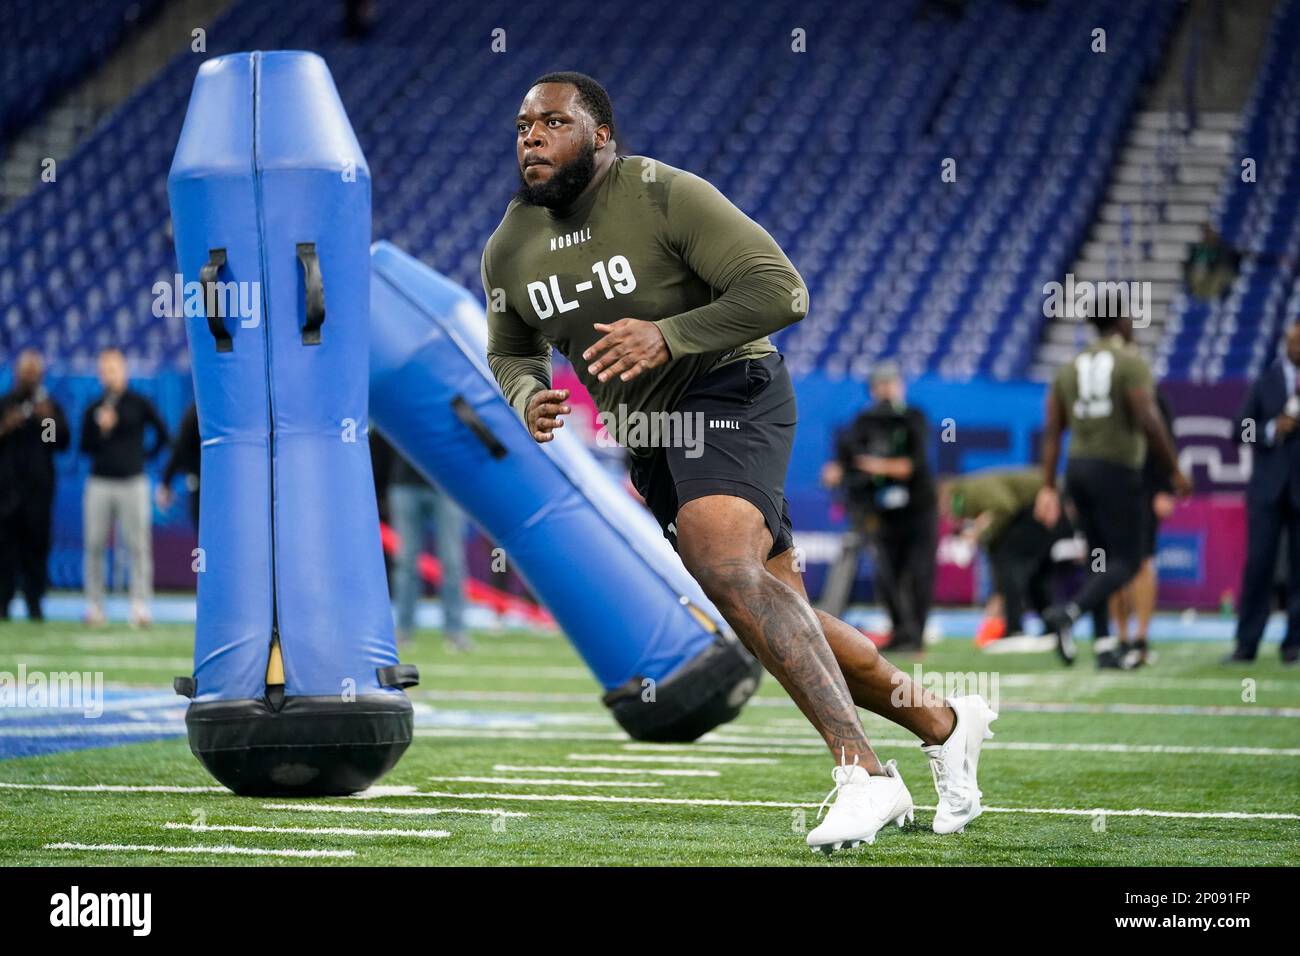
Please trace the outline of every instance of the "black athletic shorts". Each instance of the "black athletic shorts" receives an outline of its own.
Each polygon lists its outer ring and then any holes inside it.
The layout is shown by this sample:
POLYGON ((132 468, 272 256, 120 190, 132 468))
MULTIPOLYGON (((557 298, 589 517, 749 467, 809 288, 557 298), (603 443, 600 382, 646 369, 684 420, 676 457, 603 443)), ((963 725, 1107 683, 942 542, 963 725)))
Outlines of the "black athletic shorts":
POLYGON ((691 417, 695 447, 661 447, 648 456, 631 456, 631 482, 645 500, 671 544, 677 546, 675 521, 679 507, 692 500, 710 495, 729 495, 746 499, 760 511, 774 540, 768 558, 781 554, 794 546, 784 487, 797 421, 796 401, 792 383, 780 352, 757 359, 741 359, 726 364, 693 381, 674 411, 691 417))
POLYGON ((1142 549, 1141 553, 1143 560, 1155 556, 1157 549, 1157 537, 1160 520, 1155 513, 1154 504, 1155 493, 1147 489, 1145 493, 1144 521, 1143 528, 1142 549))
POLYGON ((1141 563, 1143 542, 1147 522, 1143 516, 1151 512, 1144 490, 1140 471, 1107 461, 1095 459, 1073 459, 1068 462, 1066 472, 1066 488, 1078 514, 1080 528, 1085 535, 1089 550, 1100 548, 1109 556, 1108 562, 1135 572, 1141 563))

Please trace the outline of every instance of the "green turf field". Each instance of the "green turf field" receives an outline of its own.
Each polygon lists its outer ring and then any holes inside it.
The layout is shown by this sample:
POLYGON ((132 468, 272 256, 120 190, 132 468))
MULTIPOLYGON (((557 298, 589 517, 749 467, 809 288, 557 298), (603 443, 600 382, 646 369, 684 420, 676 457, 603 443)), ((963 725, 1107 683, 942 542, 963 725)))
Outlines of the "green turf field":
MULTIPOLYGON (((658 864, 855 866, 876 864, 1139 865, 1296 865, 1300 852, 1300 670, 1282 668, 1271 644, 1256 665, 1229 671, 1216 665, 1223 648, 1207 644, 1161 644, 1159 665, 1139 673, 1097 673, 1086 653, 1071 672, 1049 655, 980 655, 965 640, 949 640, 926 652, 926 671, 975 673, 997 684, 1001 714, 979 768, 987 812, 962 835, 939 837, 928 830, 935 796, 924 755, 902 730, 870 714, 863 717, 883 759, 895 758, 919 808, 914 825, 883 831, 877 843, 823 858, 809 853, 802 839, 830 785, 830 760, 794 707, 769 678, 741 717, 693 746, 655 746, 630 743, 605 714, 593 679, 562 637, 515 632, 476 635, 478 650, 470 655, 448 655, 433 632, 424 632, 402 658, 419 664, 424 682, 416 691, 418 735, 396 770, 379 783, 384 796, 302 801, 246 799, 204 789, 174 793, 54 789, 69 786, 213 788, 182 738, 0 761, 0 864, 237 865, 658 864), (172 852, 124 847, 326 851, 319 857, 172 852), (111 849, 46 849, 49 844, 94 845, 111 849)), ((77 624, 0 624, 0 671, 101 669, 107 683, 161 691, 189 668, 190 634, 184 627, 88 632, 77 624)), ((0 710, 0 732, 17 733, 12 711, 0 710)))

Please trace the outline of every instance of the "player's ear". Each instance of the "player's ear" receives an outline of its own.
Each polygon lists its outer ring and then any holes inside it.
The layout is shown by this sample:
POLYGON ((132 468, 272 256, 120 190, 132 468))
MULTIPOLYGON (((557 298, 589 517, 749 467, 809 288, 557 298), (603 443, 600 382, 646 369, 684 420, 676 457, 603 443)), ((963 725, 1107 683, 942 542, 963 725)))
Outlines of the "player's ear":
POLYGON ((609 126, 602 124, 596 127, 594 139, 594 145, 597 150, 604 148, 611 141, 611 134, 609 126))

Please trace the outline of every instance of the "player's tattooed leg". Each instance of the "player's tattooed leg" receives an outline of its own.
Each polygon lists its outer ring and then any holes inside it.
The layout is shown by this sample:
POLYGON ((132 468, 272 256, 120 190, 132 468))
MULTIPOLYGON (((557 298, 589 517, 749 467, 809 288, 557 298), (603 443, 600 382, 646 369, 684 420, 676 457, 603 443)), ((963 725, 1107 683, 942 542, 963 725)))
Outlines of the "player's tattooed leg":
MULTIPOLYGON (((955 714, 943 699, 913 682, 909 676, 886 660, 872 642, 856 628, 818 609, 815 615, 856 705, 893 721, 916 735, 924 745, 943 743, 950 735, 955 725, 955 714)), ((801 576, 787 554, 775 556, 766 563, 769 571, 807 602, 801 576)))
POLYGON ((811 607, 795 591, 768 572, 762 560, 772 541, 760 514, 749 502, 730 496, 710 496, 689 502, 677 514, 678 547, 686 566, 747 647, 786 690, 821 735, 837 760, 856 761, 870 773, 879 776, 885 771, 868 743, 844 678, 811 607))

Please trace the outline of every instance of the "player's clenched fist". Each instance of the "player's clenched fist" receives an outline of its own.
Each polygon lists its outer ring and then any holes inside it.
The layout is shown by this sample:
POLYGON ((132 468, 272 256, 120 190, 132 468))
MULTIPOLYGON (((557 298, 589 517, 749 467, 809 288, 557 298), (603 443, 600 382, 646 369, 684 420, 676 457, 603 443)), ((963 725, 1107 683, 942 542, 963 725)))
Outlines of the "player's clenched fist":
POLYGON ((583 359, 592 362, 587 371, 604 383, 617 374, 621 381, 631 381, 643 371, 662 365, 668 361, 669 355, 666 343, 656 323, 632 318, 625 318, 611 324, 595 323, 594 328, 605 335, 583 353, 583 359))
POLYGON ((567 389, 543 389, 533 394, 526 408, 525 422, 529 432, 539 444, 553 440, 553 430, 562 427, 564 423, 560 416, 571 413, 571 407, 565 403, 570 395, 567 389))

